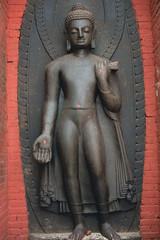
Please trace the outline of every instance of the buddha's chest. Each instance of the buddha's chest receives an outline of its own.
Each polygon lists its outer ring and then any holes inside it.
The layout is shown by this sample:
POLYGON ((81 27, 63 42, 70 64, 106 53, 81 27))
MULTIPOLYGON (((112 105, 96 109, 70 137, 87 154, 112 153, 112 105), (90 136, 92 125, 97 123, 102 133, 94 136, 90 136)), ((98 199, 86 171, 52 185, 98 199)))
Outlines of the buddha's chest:
POLYGON ((91 89, 95 88, 96 84, 96 80, 95 73, 94 65, 90 64, 86 65, 85 64, 81 65, 69 64, 66 66, 64 66, 61 72, 61 79, 63 87, 67 88, 68 90, 71 88, 73 88, 75 90, 79 89, 83 89, 85 92, 85 89, 91 89))

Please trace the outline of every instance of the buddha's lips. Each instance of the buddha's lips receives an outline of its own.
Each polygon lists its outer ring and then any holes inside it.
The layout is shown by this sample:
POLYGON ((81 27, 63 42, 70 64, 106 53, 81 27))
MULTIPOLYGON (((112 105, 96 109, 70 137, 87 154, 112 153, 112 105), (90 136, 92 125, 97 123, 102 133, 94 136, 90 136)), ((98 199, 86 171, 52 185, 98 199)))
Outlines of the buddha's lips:
POLYGON ((86 40, 84 39, 77 39, 78 44, 79 43, 82 43, 86 40))

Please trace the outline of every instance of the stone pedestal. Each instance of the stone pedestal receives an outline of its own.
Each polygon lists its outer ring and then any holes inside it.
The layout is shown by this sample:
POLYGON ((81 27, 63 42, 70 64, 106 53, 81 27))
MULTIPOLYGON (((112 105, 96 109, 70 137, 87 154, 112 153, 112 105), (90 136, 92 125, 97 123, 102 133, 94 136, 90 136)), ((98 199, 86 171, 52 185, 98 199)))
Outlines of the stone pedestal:
MULTIPOLYGON (((57 233, 51 234, 45 234, 39 233, 41 234, 35 233, 31 233, 30 236, 30 240, 67 240, 69 235, 70 235, 70 233, 66 233, 56 234, 57 233)), ((119 233, 119 234, 121 238, 121 240, 141 240, 141 237, 139 232, 130 232, 126 233, 119 233)), ((103 236, 99 233, 93 233, 90 235, 85 237, 84 240, 106 240, 106 238, 102 237, 103 236)))

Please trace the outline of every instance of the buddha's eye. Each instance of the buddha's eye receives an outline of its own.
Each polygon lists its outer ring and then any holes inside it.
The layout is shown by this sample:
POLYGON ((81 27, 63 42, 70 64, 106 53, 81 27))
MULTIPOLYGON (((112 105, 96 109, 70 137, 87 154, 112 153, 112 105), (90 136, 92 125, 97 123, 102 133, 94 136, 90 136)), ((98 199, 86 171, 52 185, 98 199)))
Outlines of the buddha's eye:
POLYGON ((71 32, 71 34, 76 34, 77 32, 77 30, 76 29, 72 29, 71 32))
POLYGON ((83 31, 85 33, 90 33, 90 28, 84 28, 83 31))

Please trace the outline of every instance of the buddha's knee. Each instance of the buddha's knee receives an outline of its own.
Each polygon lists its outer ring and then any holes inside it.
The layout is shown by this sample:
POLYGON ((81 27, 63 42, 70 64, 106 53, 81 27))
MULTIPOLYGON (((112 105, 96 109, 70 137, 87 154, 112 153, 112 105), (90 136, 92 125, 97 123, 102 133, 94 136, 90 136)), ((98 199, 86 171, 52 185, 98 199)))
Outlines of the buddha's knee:
POLYGON ((78 179, 78 171, 76 171, 72 170, 74 171, 69 171, 67 172, 66 170, 65 176, 68 182, 72 182, 70 183, 77 181, 78 179))
POLYGON ((92 174, 95 179, 100 181, 104 179, 105 177, 105 173, 104 166, 101 166, 99 167, 96 166, 92 168, 92 174))

